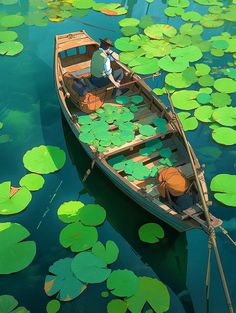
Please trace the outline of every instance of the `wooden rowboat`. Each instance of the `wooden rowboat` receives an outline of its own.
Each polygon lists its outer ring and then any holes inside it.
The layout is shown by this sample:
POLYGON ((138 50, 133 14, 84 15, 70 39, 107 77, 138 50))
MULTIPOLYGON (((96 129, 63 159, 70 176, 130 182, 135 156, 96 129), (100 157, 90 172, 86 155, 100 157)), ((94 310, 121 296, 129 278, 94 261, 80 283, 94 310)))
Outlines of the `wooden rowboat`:
MULTIPOLYGON (((99 153, 94 146, 81 142, 81 144, 88 155, 118 188, 146 210, 179 231, 185 231, 194 228, 201 228, 208 233, 208 226, 204 216, 192 166, 178 125, 174 116, 157 96, 153 94, 152 90, 138 75, 134 74, 122 63, 115 61, 113 65, 113 69, 122 68, 126 75, 124 79, 124 83, 136 80, 134 83, 129 85, 127 96, 138 95, 143 96, 145 102, 138 105, 138 111, 134 113, 134 117, 133 121, 143 125, 153 125, 153 121, 158 117, 164 118, 167 123, 167 130, 165 134, 156 132, 154 135, 143 138, 140 134, 136 134, 133 140, 120 146, 108 147, 105 152, 99 153), (161 157, 159 151, 155 151, 150 155, 140 155, 139 150, 157 138, 162 140, 163 147, 167 147, 172 150, 172 154, 176 161, 174 166, 180 170, 185 176, 189 180, 190 186, 185 196, 191 202, 185 200, 185 203, 176 209, 172 202, 164 201, 160 201, 159 194, 157 188, 157 181, 155 177, 150 177, 144 180, 137 180, 129 181, 126 173, 122 170, 115 170, 109 163, 110 160, 122 154, 129 160, 136 162, 141 162, 150 169, 154 166, 159 166, 161 157), (152 188, 148 187, 152 184, 152 188)), ((77 32, 55 36, 55 74, 56 86, 62 111, 75 136, 78 138, 80 134, 80 126, 78 123, 78 117, 85 115, 79 108, 78 101, 73 91, 68 88, 65 83, 65 73, 71 73, 75 76, 87 80, 88 87, 93 88, 87 79, 90 77, 90 65, 92 54, 100 45, 94 40, 84 31, 77 32)), ((192 148, 191 149, 192 154, 206 202, 209 203, 207 187, 205 182, 204 173, 192 148)), ((104 97, 104 101, 113 106, 121 106, 116 103, 115 99, 111 99, 111 94, 104 89, 93 90, 104 97)), ((222 221, 210 215, 214 227, 221 225, 222 221)), ((109 131, 113 132, 118 129, 115 124, 110 124, 109 131)))

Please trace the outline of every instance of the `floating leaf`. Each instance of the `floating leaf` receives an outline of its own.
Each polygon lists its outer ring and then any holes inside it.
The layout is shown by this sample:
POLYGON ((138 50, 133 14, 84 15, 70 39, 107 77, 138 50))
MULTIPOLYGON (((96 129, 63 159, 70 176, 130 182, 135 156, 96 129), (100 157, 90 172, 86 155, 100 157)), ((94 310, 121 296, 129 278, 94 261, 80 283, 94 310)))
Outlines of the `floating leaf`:
POLYGON ((140 21, 138 19, 134 18, 125 18, 119 21, 119 25, 122 27, 132 26, 134 27, 138 26, 140 21))
POLYGON ((166 24, 154 24, 144 29, 144 33, 149 37, 153 39, 161 39, 165 37, 165 36, 169 37, 173 37, 176 35, 177 31, 173 26, 166 24))
POLYGON ((175 60, 173 60, 169 57, 171 56, 166 56, 160 59, 158 64, 160 68, 168 72, 181 72, 185 70, 189 65, 189 63, 185 58, 181 57, 176 57, 175 60))
POLYGON ((71 266, 72 271, 77 278, 82 281, 86 283, 100 283, 106 280, 109 276, 111 272, 111 270, 106 267, 106 263, 101 259, 100 259, 94 255, 90 252, 83 252, 76 255, 73 260, 71 266))
POLYGON ((164 11, 166 15, 170 17, 181 16, 183 13, 184 15, 184 9, 180 7, 167 7, 164 11))
POLYGON ((33 260, 35 256, 36 252, 36 245, 34 241, 24 241, 30 234, 26 228, 19 224, 15 223, 5 222, 7 223, 0 223, 0 274, 9 274, 17 272, 22 270, 28 266, 33 260))
POLYGON ((138 74, 146 75, 147 74, 153 74, 157 72, 160 69, 158 59, 154 58, 153 59, 149 59, 145 57, 140 57, 130 62, 129 65, 130 66, 132 67, 132 71, 138 74))
POLYGON ((196 69, 196 75, 199 76, 203 76, 209 74, 209 73, 211 69, 207 64, 204 64, 200 63, 195 65, 196 69))
POLYGON ((192 82, 190 81, 185 80, 185 79, 182 74, 183 73, 168 73, 165 78, 165 81, 167 84, 176 88, 186 88, 192 85, 192 82))
POLYGON ((12 31, 0 31, 0 41, 3 42, 7 42, 16 40, 18 36, 16 32, 12 31))
POLYGON ((216 80, 215 80, 214 84, 214 88, 219 92, 226 93, 232 93, 236 92, 236 81, 232 79, 228 78, 221 78, 216 80))
POLYGON ((224 70, 223 69, 223 73, 227 76, 233 79, 236 79, 236 69, 234 68, 228 68, 224 70))
POLYGON ((105 246, 99 241, 95 243, 92 249, 92 253, 99 258, 103 260, 106 264, 110 264, 115 262, 117 260, 119 253, 119 249, 115 243, 114 241, 109 240, 106 242, 106 246, 105 246))
POLYGON ((135 41, 131 41, 129 38, 125 37, 120 37, 122 38, 117 39, 114 44, 117 49, 121 51, 133 51, 137 50, 139 46, 135 41))
POLYGON ((107 308, 107 312, 110 313, 126 313, 127 309, 127 304, 126 302, 119 299, 115 299, 113 300, 112 300, 108 303, 107 308))
POLYGON ((214 84, 214 78, 208 74, 209 75, 204 75, 199 78, 198 81, 199 84, 204 87, 213 86, 214 84))
POLYGON ((129 103, 129 97, 127 96, 119 96, 117 97, 116 98, 116 102, 120 104, 123 104, 124 105, 129 103))
POLYGON ((187 23, 183 24, 180 28, 180 30, 179 30, 182 35, 186 35, 193 36, 200 35, 203 31, 203 27, 200 25, 194 25, 191 23, 187 23))
POLYGON ((189 0, 168 0, 167 2, 169 6, 178 7, 180 7, 185 8, 189 6, 190 4, 189 0))
POLYGON ((170 43, 163 40, 150 40, 142 44, 142 49, 144 49, 146 53, 146 57, 149 58, 158 57, 162 57, 166 55, 170 54, 172 47, 170 43))
POLYGON ((197 97, 197 101, 201 104, 207 104, 209 103, 211 99, 211 95, 210 95, 207 93, 199 93, 197 97))
POLYGON ((131 36, 138 33, 139 30, 138 27, 130 26, 125 26, 127 27, 122 27, 121 29, 121 33, 125 36, 131 36))
POLYGON ((96 242, 98 238, 98 234, 96 229, 95 227, 85 226, 83 225, 79 222, 75 222, 64 227, 60 233, 59 240, 61 244, 64 248, 70 248, 72 252, 78 252, 87 250, 91 248, 96 242))
POLYGON ((80 208, 79 215, 81 223, 85 224, 83 225, 93 226, 97 226, 101 224, 105 221, 106 216, 106 212, 104 208, 101 206, 97 204, 89 204, 80 208))
POLYGON ((10 41, 8 42, 4 42, 0 43, 0 55, 4 55, 13 56, 20 53, 23 49, 24 48, 22 43, 14 41, 10 41))
POLYGON ((172 96, 171 96, 174 106, 179 109, 186 110, 191 110, 199 107, 199 105, 197 101, 195 100, 197 96, 198 92, 197 91, 189 90, 184 90, 180 91, 174 92, 172 96))
POLYGON ((138 284, 138 278, 132 271, 125 269, 123 270, 114 270, 110 275, 107 280, 107 288, 112 291, 110 292, 114 295, 120 297, 129 297, 135 294, 138 284))
POLYGON ((153 25, 154 23, 153 19, 150 15, 146 15, 142 17, 140 21, 139 27, 143 29, 147 28, 149 26, 153 25))
POLYGON ((3 313, 31 313, 23 307, 17 307, 18 303, 18 302, 13 296, 9 295, 1 295, 0 298, 0 312, 3 313))
POLYGON ((28 174, 21 178, 20 182, 19 183, 21 187, 25 187, 29 190, 31 191, 35 191, 41 189, 43 186, 45 182, 44 178, 40 175, 32 173, 30 174, 28 174))
POLYGON ((209 106, 205 105, 207 106, 202 106, 196 109, 194 113, 194 116, 199 120, 206 123, 209 123, 213 121, 212 118, 212 114, 214 110, 213 110, 212 106, 209 106))
POLYGON ((224 126, 232 126, 230 127, 236 126, 236 107, 223 107, 217 109, 213 112, 212 117, 216 122, 224 126))
POLYGON ((197 117, 192 117, 190 113, 186 112, 181 112, 177 114, 183 127, 184 131, 186 131, 195 130, 198 126, 198 122, 196 118, 197 117))
POLYGON ((7 28, 12 27, 16 27, 22 25, 24 22, 24 17, 20 15, 5 15, 7 16, 3 16, 0 21, 0 25, 7 28))
POLYGON ((223 107, 227 106, 231 104, 232 100, 230 96, 231 95, 229 95, 225 93, 223 93, 215 92, 211 94, 211 103, 216 107, 223 107))
POLYGON ((61 221, 65 223, 69 223, 76 222, 80 220, 80 215, 79 217, 80 211, 80 209, 85 206, 84 205, 82 202, 78 201, 71 201, 67 202, 64 202, 58 209, 57 213, 58 217, 61 221))
POLYGON ((87 9, 92 8, 95 3, 95 1, 91 0, 73 0, 72 5, 77 8, 80 9, 87 9))
POLYGON ((47 313, 55 313, 59 311, 61 306, 60 302, 58 300, 52 299, 54 300, 49 301, 46 307, 46 309, 47 313))
POLYGON ((23 187, 19 189, 12 195, 11 192, 11 183, 9 182, 5 182, 0 184, 0 215, 7 215, 16 214, 22 211, 27 207, 30 202, 32 198, 32 196, 30 192, 27 188, 23 187))
POLYGON ((181 19, 185 21, 190 21, 195 22, 200 21, 201 17, 201 15, 197 12, 193 11, 190 11, 186 12, 181 15, 181 19))
POLYGON ((139 237, 141 241, 148 243, 156 243, 160 241, 158 240, 164 238, 164 231, 162 227, 158 224, 154 223, 146 223, 139 228, 139 237))
POLYGON ((198 61, 198 60, 202 58, 203 55, 202 54, 201 50, 196 46, 187 46, 189 47, 180 48, 178 47, 172 50, 171 53, 171 57, 182 57, 186 59, 187 61, 192 62, 198 61))
POLYGON ((200 24, 206 28, 216 28, 220 27, 224 24, 224 20, 220 18, 222 17, 221 16, 217 14, 207 14, 201 17, 200 24))
POLYGON ((192 42, 191 39, 191 37, 187 35, 186 35, 179 34, 174 37, 170 38, 170 43, 172 43, 176 45, 177 46, 183 47, 190 46, 192 42))
POLYGON ((139 281, 138 288, 135 294, 131 297, 127 299, 128 308, 132 313, 141 312, 146 302, 150 303, 149 304, 155 312, 162 313, 168 311, 170 306, 170 296, 167 288, 162 282, 157 279, 148 277, 139 277, 139 281))
POLYGON ((78 119, 78 123, 81 125, 87 125, 92 123, 92 120, 90 116, 86 115, 84 116, 80 116, 78 119))
POLYGON ((144 99, 143 96, 137 95, 133 95, 135 96, 131 96, 131 101, 136 104, 138 104, 142 103, 144 99))
POLYGON ((210 185, 211 191, 215 192, 214 195, 215 198, 222 203, 228 206, 236 207, 236 175, 224 174, 217 174, 212 180, 210 185))
POLYGON ((82 282, 75 278, 71 269, 73 258, 64 258, 66 259, 61 259, 57 261, 51 266, 49 268, 49 272, 54 275, 47 275, 45 280, 44 289, 48 296, 52 296, 56 294, 58 299, 62 301, 71 301, 77 297, 85 290, 87 286, 82 283, 82 282))
POLYGON ((141 134, 145 136, 153 136, 156 132, 155 128, 150 125, 141 125, 139 128, 140 135, 141 134))
POLYGON ((23 161, 25 168, 32 172, 34 172, 40 174, 45 174, 52 173, 59 170, 64 166, 66 158, 65 152, 59 148, 54 146, 48 146, 40 145, 42 146, 35 147, 31 150, 27 151, 23 157, 23 161))
POLYGON ((226 127, 218 127, 220 128, 216 128, 212 133, 212 137, 217 143, 225 145, 232 145, 236 144, 236 132, 234 129, 226 127))

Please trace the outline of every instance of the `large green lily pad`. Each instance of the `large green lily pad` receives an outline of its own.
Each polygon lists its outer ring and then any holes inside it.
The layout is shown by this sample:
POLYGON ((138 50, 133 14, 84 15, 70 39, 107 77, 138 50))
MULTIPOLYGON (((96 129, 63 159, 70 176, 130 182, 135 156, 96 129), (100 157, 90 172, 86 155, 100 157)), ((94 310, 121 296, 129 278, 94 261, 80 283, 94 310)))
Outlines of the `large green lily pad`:
POLYGON ((162 58, 161 58, 158 63, 160 68, 168 72, 181 72, 185 70, 189 65, 189 61, 182 57, 176 57, 175 60, 171 59, 171 57, 170 56, 166 56, 162 58))
POLYGON ((83 203, 79 201, 70 201, 68 202, 64 202, 58 209, 57 214, 60 220, 65 223, 69 223, 76 222, 80 220, 79 213, 80 215, 80 210, 83 206, 84 208, 84 203, 83 203))
POLYGON ((18 303, 18 302, 13 296, 9 295, 0 295, 0 312, 3 313, 31 313, 23 307, 17 307, 18 303))
POLYGON ((140 21, 138 19, 134 18, 125 18, 119 21, 119 25, 122 27, 132 26, 135 27, 139 25, 140 21))
POLYGON ((4 223, 0 223, 0 274, 9 274, 17 272, 22 270, 28 266, 33 260, 35 256, 36 252, 36 245, 34 241, 24 241, 30 234, 26 228, 19 224, 15 223, 6 222, 4 223))
POLYGON ((188 112, 181 112, 177 114, 183 127, 184 131, 186 131, 195 130, 198 126, 198 122, 196 118, 197 117, 191 116, 192 115, 188 112))
POLYGON ((167 287, 159 280, 154 278, 146 277, 139 277, 139 281, 138 288, 135 294, 126 300, 128 304, 128 309, 133 313, 141 312, 146 302, 151 306, 154 311, 159 313, 168 312, 170 305, 170 296, 167 287))
POLYGON ((152 136, 156 133, 156 129, 150 125, 142 125, 139 127, 139 131, 141 135, 148 136, 148 137, 152 136))
POLYGON ((91 0, 73 0, 72 5, 77 8, 80 9, 87 9, 92 8, 95 3, 95 1, 91 0))
POLYGON ((0 55, 14 56, 15 55, 19 54, 23 49, 24 48, 22 43, 15 41, 10 41, 8 42, 4 42, 0 43, 0 55))
POLYGON ((229 94, 225 93, 215 92, 211 94, 211 103, 216 107, 223 107, 227 106, 231 104, 232 100, 229 94))
POLYGON ((99 258, 105 261, 106 264, 110 264, 115 262, 117 260, 119 253, 119 249, 117 245, 116 245, 114 241, 108 240, 105 247, 100 241, 96 242, 92 248, 92 253, 99 258))
POLYGON ((236 144, 236 132, 234 129, 227 127, 219 127, 215 129, 214 130, 212 133, 212 138, 218 143, 224 145, 232 145, 236 144))
POLYGON ((121 51, 133 51, 137 50, 139 46, 135 41, 131 41, 130 38, 124 37, 120 37, 122 38, 117 39, 114 44, 117 49, 121 51))
POLYGON ((5 15, 7 16, 3 16, 0 21, 0 25, 7 28, 12 27, 16 27, 22 25, 24 22, 24 17, 20 15, 5 15))
POLYGON ((138 33, 139 31, 138 27, 130 26, 125 26, 127 27, 122 27, 121 30, 120 30, 123 35, 128 37, 134 35, 138 33))
POLYGON ((178 7, 185 8, 189 6, 190 4, 189 0, 168 0, 167 2, 169 6, 178 7))
POLYGON ((172 47, 170 43, 169 43, 164 40, 150 40, 148 41, 142 45, 142 49, 144 49, 146 53, 146 57, 150 58, 157 57, 162 57, 166 55, 170 54, 172 47))
POLYGON ((200 35, 203 31, 203 27, 200 25, 194 25, 191 23, 186 23, 182 25, 181 24, 180 30, 179 30, 182 35, 186 35, 193 36, 200 35))
POLYGON ((171 97, 174 105, 176 108, 184 110, 191 110, 199 107, 199 105, 196 99, 198 93, 197 91, 189 90, 182 90, 180 91, 174 92, 171 97))
POLYGON ((208 65, 203 63, 200 63, 195 65, 196 69, 196 75, 199 76, 203 76, 209 74, 209 73, 211 69, 208 65))
POLYGON ((114 270, 110 275, 107 280, 107 287, 111 292, 114 295, 120 297, 129 297, 135 294, 136 291, 138 286, 138 278, 132 271, 125 269, 123 270, 114 270))
POLYGON ((147 243, 155 243, 159 242, 160 239, 164 238, 164 231, 162 227, 159 224, 155 223, 146 223, 140 227, 138 232, 140 240, 147 243))
POLYGON ((112 300, 108 303, 107 308, 107 312, 110 313, 126 313, 127 309, 127 304, 126 302, 119 299, 115 299, 113 300, 112 300))
POLYGON ((100 283, 106 280, 109 276, 111 272, 111 270, 106 267, 106 263, 101 259, 97 257, 93 254, 90 252, 83 252, 76 255, 73 260, 71 266, 72 271, 77 278, 82 281, 86 283, 100 283))
POLYGON ((177 46, 181 47, 185 47, 191 45, 192 41, 191 42, 191 37, 187 35, 179 34, 174 37, 170 38, 170 43, 172 43, 176 45, 177 46))
POLYGON ((149 59, 145 57, 141 57, 131 61, 128 65, 132 67, 132 71, 138 74, 146 75, 147 74, 153 74, 157 72, 160 68, 158 59, 155 58, 149 59))
POLYGON ((212 106, 205 105, 200 107, 195 110, 194 115, 198 120, 202 122, 209 123, 213 122, 212 115, 214 111, 214 108, 213 110, 212 106))
POLYGON ((214 196, 217 200, 226 205, 236 207, 236 175, 224 174, 217 174, 212 180, 210 185, 211 191, 212 191, 214 192, 214 196))
POLYGON ((35 147, 31 150, 27 151, 23 157, 23 161, 25 168, 32 172, 34 172, 40 174, 45 174, 52 173, 59 170, 64 166, 66 158, 65 152, 59 148, 54 146, 48 146, 40 145, 42 146, 35 147))
POLYGON ((45 182, 44 178, 41 175, 32 173, 31 174, 27 174, 23 177, 21 179, 19 183, 21 187, 25 187, 29 190, 31 191, 35 191, 41 189, 43 186, 45 182))
POLYGON ((211 95, 207 93, 199 93, 197 97, 197 101, 201 104, 206 104, 210 103, 211 97, 211 95))
POLYGON ((181 74, 183 73, 170 73, 166 75, 165 80, 165 81, 167 84, 176 88, 186 88, 192 85, 192 83, 191 81, 187 81, 183 75, 181 74))
POLYGON ((200 77, 199 76, 198 82, 202 87, 206 87, 213 86, 214 84, 214 79, 211 75, 207 74, 208 75, 204 75, 200 77))
POLYGON ((64 258, 66 259, 61 259, 57 261, 51 266, 49 268, 49 272, 54 275, 47 275, 45 280, 44 289, 47 295, 50 296, 57 295, 57 298, 62 301, 71 301, 77 297, 85 290, 87 286, 76 278, 73 274, 71 270, 72 258, 64 258))
POLYGON ((220 18, 222 17, 221 16, 217 14, 207 14, 201 17, 200 24, 206 28, 216 28, 220 27, 224 24, 224 20, 220 18))
POLYGON ((1 184, 0 185, 0 215, 7 215, 16 214, 22 211, 27 207, 30 202, 32 198, 32 196, 30 192, 27 188, 23 187, 19 189, 12 195, 11 194, 11 183, 9 182, 5 182, 1 184))
POLYGON ((185 21, 189 21, 196 22, 200 21, 201 17, 201 16, 198 12, 194 11, 190 11, 186 12, 181 15, 181 19, 185 21))
POLYGON ((90 249, 96 242, 98 238, 98 235, 97 230, 95 227, 85 226, 79 222, 75 222, 66 226, 60 233, 59 240, 62 246, 66 248, 70 247, 71 251, 76 252, 84 251, 90 249))
POLYGON ((184 9, 180 7, 167 7, 164 11, 166 15, 170 17, 181 16, 183 13, 184 15, 184 9))
POLYGON ((212 117, 216 122, 224 126, 229 126, 233 127, 236 126, 236 107, 223 107, 217 109, 213 112, 212 117))
POLYGON ((216 80, 215 80, 214 84, 214 88, 219 92, 226 93, 232 93, 236 92, 236 81, 230 78, 220 78, 216 80))
POLYGON ((166 24, 154 24, 144 29, 144 33, 149 37, 153 39, 161 39, 167 37, 173 37, 176 35, 177 31, 173 26, 166 24))
POLYGON ((170 55, 172 56, 170 57, 182 57, 188 61, 190 62, 194 62, 197 61, 202 58, 203 55, 200 49, 196 46, 192 46, 194 45, 182 48, 178 47, 172 50, 170 55))
POLYGON ((106 213, 105 209, 101 206, 97 204, 89 204, 80 208, 79 215, 81 223, 85 225, 92 226, 97 226, 101 224, 105 221, 106 217, 106 213))
POLYGON ((0 31, 0 41, 3 42, 7 42, 16 40, 18 36, 16 32, 12 31, 0 31))

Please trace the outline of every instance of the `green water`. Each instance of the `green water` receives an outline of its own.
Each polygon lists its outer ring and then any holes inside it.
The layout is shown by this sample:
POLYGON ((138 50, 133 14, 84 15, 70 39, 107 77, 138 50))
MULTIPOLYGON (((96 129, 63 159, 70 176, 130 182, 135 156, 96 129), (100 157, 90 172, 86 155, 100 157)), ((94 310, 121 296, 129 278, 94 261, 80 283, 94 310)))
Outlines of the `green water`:
MULTIPOLYGON (((53 70, 53 48, 55 35, 84 29, 95 39, 108 36, 114 40, 121 35, 117 23, 122 17, 110 17, 92 11, 81 19, 71 18, 61 23, 50 23, 47 27, 21 26, 17 28, 19 35, 25 47, 24 51, 16 57, 1 57, 0 62, 1 79, 0 110, 0 121, 5 124, 1 132, 10 135, 9 142, 0 144, 1 153, 0 172, 1 182, 10 180, 13 186, 17 186, 20 179, 27 171, 23 168, 22 157, 26 151, 41 144, 58 146, 66 151, 67 162, 61 171, 45 176, 45 184, 42 190, 35 192, 28 208, 18 215, 1 218, 2 222, 8 221, 22 223, 31 233, 31 238, 37 243, 37 256, 29 267, 18 273, 0 277, 0 294, 11 294, 24 306, 34 313, 43 313, 49 299, 44 292, 43 287, 49 266, 59 259, 73 255, 69 251, 61 247, 58 241, 59 233, 64 224, 58 220, 56 210, 62 202, 72 200, 80 200, 86 203, 97 202, 106 208, 108 218, 104 225, 98 228, 100 238, 104 242, 110 239, 115 241, 120 249, 119 259, 112 268, 127 268, 132 270, 138 275, 146 275, 160 278, 169 288, 171 295, 171 306, 169 312, 176 313, 205 312, 205 292, 204 287, 207 258, 207 236, 197 229, 184 234, 179 234, 163 223, 155 219, 113 186, 96 167, 84 186, 81 180, 90 162, 66 123, 61 113, 54 85, 53 70), (166 236, 160 244, 152 246, 141 243, 137 234, 139 228, 142 224, 155 220, 165 228, 166 236), (95 24, 113 31, 82 25, 81 21, 95 24), (185 294, 178 299, 178 294, 185 294), (51 200, 57 189, 55 197, 51 200)), ((221 148, 221 158, 207 157, 201 152, 201 147, 220 147, 212 140, 209 128, 202 124, 197 130, 186 134, 197 153, 201 163, 206 163, 206 177, 208 184, 214 175, 221 173, 235 173, 235 154, 233 148, 221 148)), ((106 288, 105 283, 91 286, 74 301, 62 304, 60 312, 105 313, 108 299, 103 299, 100 294, 106 288)), ((219 247, 234 304, 236 307, 236 257, 235 250, 222 235, 218 234, 219 247)), ((139 18, 147 12, 159 23, 169 23, 170 19, 163 15, 163 11, 166 6, 165 1, 157 1, 149 7, 144 0, 122 2, 129 7, 127 16, 139 18)), ((214 258, 212 268, 210 313, 226 313, 227 309, 214 258)), ((213 202, 212 213, 223 219, 232 236, 236 236, 236 221, 234 209, 213 202)), ((22 0, 18 5, 0 9, 11 12, 28 11, 27 0, 22 0)), ((233 25, 226 23, 224 27, 216 30, 206 30, 206 36, 221 32, 224 28, 232 33, 236 30, 233 25)), ((207 8, 193 4, 189 9, 205 13, 207 8)), ((178 18, 171 24, 177 27, 181 24, 178 18)), ((214 60, 214 64, 221 63, 222 59, 214 60)), ((154 83, 160 84, 162 77, 154 83)))

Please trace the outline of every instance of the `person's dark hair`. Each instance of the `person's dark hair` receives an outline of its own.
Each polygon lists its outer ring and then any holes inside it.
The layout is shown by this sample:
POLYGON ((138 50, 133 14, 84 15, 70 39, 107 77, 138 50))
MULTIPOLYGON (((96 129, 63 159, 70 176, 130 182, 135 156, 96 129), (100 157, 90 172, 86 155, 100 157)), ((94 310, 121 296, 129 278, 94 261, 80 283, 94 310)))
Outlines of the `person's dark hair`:
POLYGON ((107 50, 110 46, 110 45, 104 42, 101 42, 100 47, 101 48, 104 50, 107 50))

